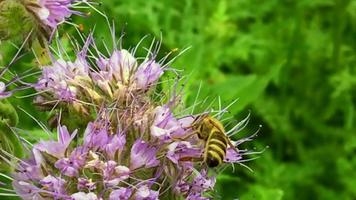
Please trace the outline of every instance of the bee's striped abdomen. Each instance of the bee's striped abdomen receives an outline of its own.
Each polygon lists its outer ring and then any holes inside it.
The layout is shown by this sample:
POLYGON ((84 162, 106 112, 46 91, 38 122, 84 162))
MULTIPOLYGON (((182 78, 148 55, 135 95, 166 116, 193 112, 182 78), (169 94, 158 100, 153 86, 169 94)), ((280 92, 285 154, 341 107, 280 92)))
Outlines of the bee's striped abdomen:
POLYGON ((209 167, 215 167, 223 163, 223 161, 225 157, 227 146, 227 139, 225 135, 221 132, 217 130, 214 130, 209 138, 207 142, 207 147, 206 162, 209 167))

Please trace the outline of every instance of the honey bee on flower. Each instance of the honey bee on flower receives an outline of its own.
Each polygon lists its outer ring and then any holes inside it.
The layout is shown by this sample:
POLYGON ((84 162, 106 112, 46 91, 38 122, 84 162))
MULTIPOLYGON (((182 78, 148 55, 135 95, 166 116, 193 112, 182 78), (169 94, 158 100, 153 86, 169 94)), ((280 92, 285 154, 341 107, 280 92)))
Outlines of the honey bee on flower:
MULTIPOLYGON (((39 94, 35 99, 35 104, 44 110, 51 110, 57 113, 57 141, 42 141, 34 145, 30 158, 17 163, 13 184, 17 195, 24 199, 107 199, 111 200, 122 199, 140 199, 145 200, 168 199, 210 199, 217 178, 208 171, 230 164, 243 162, 243 156, 251 152, 237 149, 239 144, 252 138, 233 141, 228 133, 237 132, 242 125, 238 124, 227 133, 221 122, 210 113, 176 116, 175 109, 180 106, 179 94, 162 93, 158 94, 156 89, 164 73, 173 69, 162 59, 157 62, 158 45, 153 42, 147 56, 141 59, 135 57, 134 51, 116 48, 106 56, 97 49, 93 38, 90 34, 82 49, 76 53, 75 59, 71 60, 64 57, 55 58, 51 63, 42 67, 42 74, 34 85, 39 94), (100 52, 95 56, 90 49, 100 52), (79 116, 76 124, 74 116, 79 116)), ((246 118, 241 124, 247 124, 246 118)))

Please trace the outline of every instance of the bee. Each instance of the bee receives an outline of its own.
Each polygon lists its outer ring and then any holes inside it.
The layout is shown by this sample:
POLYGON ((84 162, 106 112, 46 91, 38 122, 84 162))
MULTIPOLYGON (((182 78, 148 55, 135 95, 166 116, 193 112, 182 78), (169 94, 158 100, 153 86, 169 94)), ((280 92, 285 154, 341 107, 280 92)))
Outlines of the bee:
POLYGON ((227 135, 226 135, 224 127, 221 122, 217 119, 209 115, 202 115, 197 117, 195 121, 193 122, 191 127, 193 131, 191 135, 197 134, 198 138, 205 142, 205 148, 203 156, 203 162, 207 164, 207 166, 213 168, 218 166, 222 164, 225 158, 228 145, 232 148, 237 152, 239 151, 235 147, 231 142, 227 135))

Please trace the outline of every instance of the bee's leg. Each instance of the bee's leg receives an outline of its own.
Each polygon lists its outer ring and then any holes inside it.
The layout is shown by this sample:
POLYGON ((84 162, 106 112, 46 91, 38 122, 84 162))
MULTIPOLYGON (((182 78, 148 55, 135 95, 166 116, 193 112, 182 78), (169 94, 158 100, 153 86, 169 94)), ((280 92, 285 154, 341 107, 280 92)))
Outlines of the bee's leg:
POLYGON ((236 148, 234 144, 233 145, 229 138, 227 138, 227 141, 230 147, 237 153, 239 153, 238 149, 236 148))
POLYGON ((173 140, 180 141, 184 141, 196 134, 198 134, 198 132, 196 131, 193 132, 187 135, 182 138, 173 138, 173 140))
POLYGON ((186 161, 197 162, 201 162, 205 159, 202 157, 183 157, 178 160, 180 161, 184 161, 182 162, 186 161))

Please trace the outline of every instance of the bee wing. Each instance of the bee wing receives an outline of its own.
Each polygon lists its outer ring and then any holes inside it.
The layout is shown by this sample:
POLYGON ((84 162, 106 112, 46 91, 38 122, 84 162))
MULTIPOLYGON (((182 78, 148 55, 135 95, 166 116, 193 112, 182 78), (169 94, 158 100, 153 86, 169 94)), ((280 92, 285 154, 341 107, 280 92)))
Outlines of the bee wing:
POLYGON ((195 117, 194 121, 192 122, 195 123, 196 123, 204 119, 209 116, 209 113, 205 113, 201 114, 195 117))

